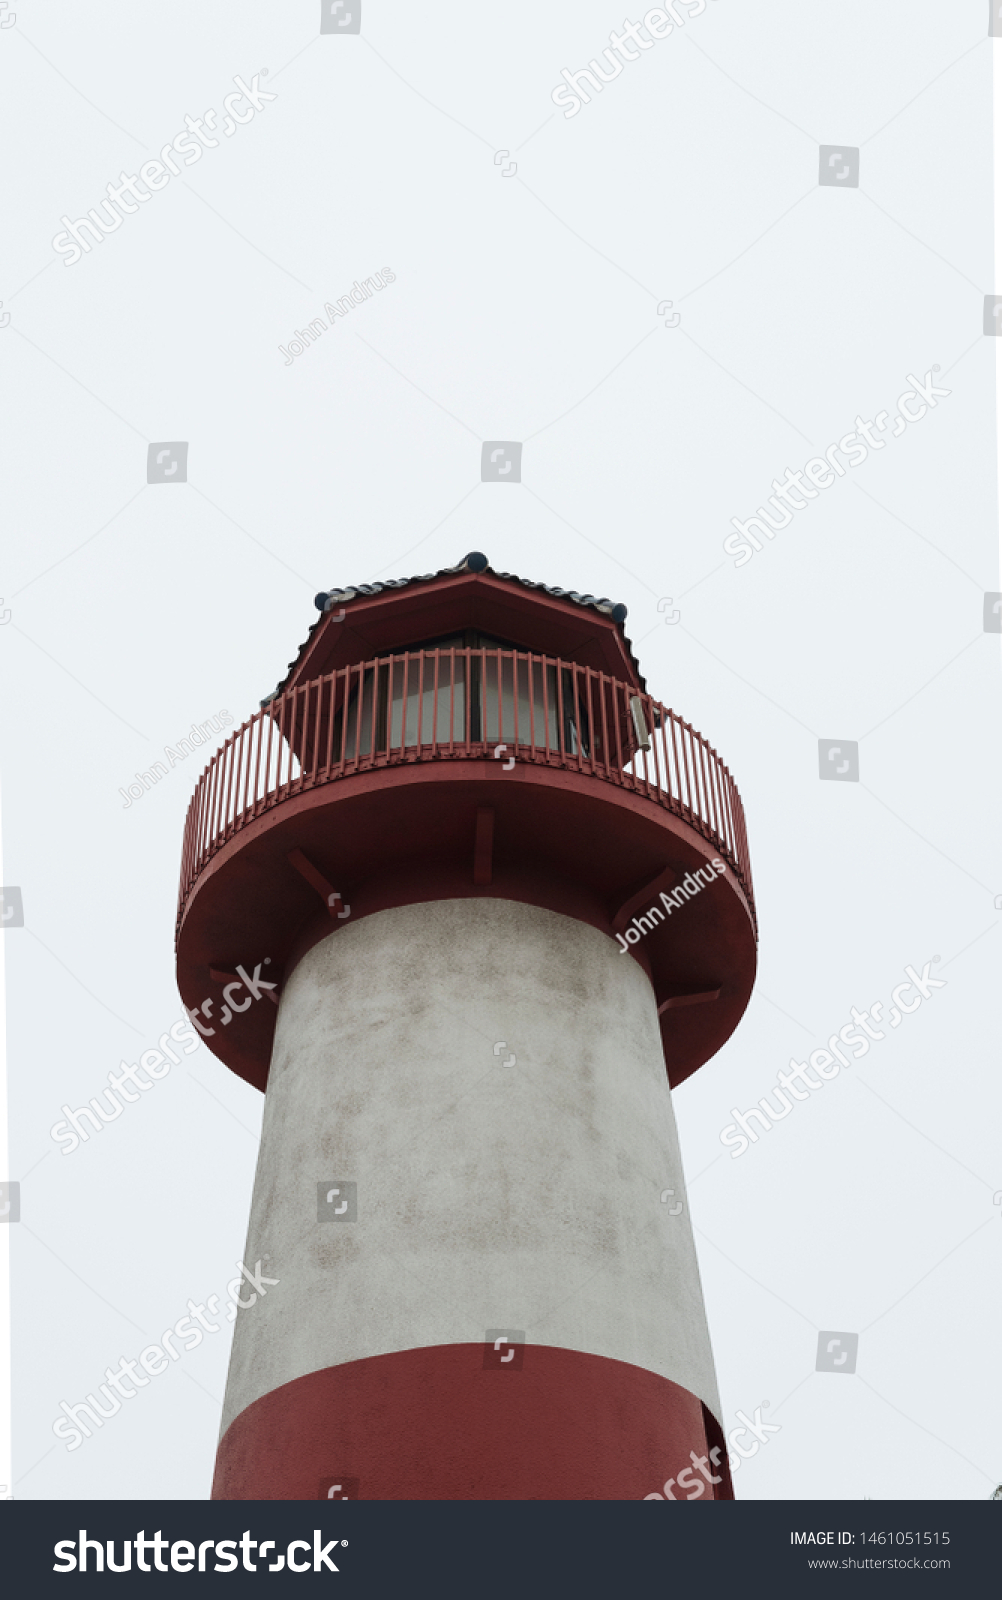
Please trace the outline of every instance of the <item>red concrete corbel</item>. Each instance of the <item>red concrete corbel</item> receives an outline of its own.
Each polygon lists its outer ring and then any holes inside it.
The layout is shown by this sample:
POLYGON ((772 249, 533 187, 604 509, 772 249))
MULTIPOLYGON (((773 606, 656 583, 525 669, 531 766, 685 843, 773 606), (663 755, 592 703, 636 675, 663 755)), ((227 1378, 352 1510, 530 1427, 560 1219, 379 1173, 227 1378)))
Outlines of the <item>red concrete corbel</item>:
POLYGON ((667 891, 678 879, 678 875, 672 867, 665 867, 659 874, 638 889, 631 889, 626 898, 615 905, 610 913, 613 931, 622 932, 635 913, 642 908, 646 910, 657 898, 662 891, 667 891))
POLYGON ((659 1003, 658 1008, 659 1017, 671 1008, 686 1006, 716 1001, 720 998, 721 988, 710 990, 677 994, 668 997, 659 1003))
MULTIPOLYGON (((210 966, 209 975, 214 982, 226 985, 232 983, 243 983, 238 975, 210 966)), ((276 1008, 279 1004, 278 995, 274 990, 261 990, 276 1008)))
POLYGON ((291 864, 311 887, 321 896, 332 918, 342 919, 350 914, 350 907, 345 906, 339 891, 334 890, 330 884, 299 848, 287 853, 287 858, 291 864))

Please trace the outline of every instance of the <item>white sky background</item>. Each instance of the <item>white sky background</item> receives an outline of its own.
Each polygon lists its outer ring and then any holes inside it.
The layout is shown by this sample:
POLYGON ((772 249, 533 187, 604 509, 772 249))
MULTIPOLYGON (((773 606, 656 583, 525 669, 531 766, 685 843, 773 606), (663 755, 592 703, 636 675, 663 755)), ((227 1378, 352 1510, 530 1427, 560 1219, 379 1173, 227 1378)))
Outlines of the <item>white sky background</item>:
POLYGON ((22 1181, 22 1223, 11 1227, 15 1497, 204 1498, 211 1478, 230 1331, 210 1336, 71 1454, 51 1435, 54 1416, 230 1278, 244 1243, 262 1100, 203 1049, 69 1158, 48 1137, 63 1100, 80 1106, 179 1016, 172 947, 182 822, 203 758, 191 759, 126 812, 118 791, 190 728, 225 706, 239 722, 277 682, 308 631, 316 589, 431 571, 479 548, 498 569, 624 601, 650 690, 701 729, 730 765, 745 801, 761 925, 760 980, 730 1044, 674 1096, 727 1426, 766 1400, 782 1429, 737 1476, 738 1497, 985 1498, 1002 1476, 999 1388, 998 954, 999 637, 982 633, 983 592, 998 589, 993 341, 982 337, 983 296, 993 291, 991 44, 984 0, 718 0, 634 63, 570 121, 549 100, 562 67, 581 67, 636 10, 590 0, 494 6, 363 0, 361 36, 318 36, 319 0, 202 5, 12 0, 16 23, 0 31, 4 148, 2 511, 4 872, 24 893, 26 929, 6 933, 11 1176, 22 1181), (884 408, 936 362, 951 398, 823 494, 742 571, 721 552, 733 516, 749 517, 780 478, 884 408), (947 987, 735 1162, 717 1135, 787 1067, 937 954, 947 987), (50 248, 64 212, 78 218, 206 109, 265 66, 276 98, 71 269, 50 248), (397 279, 286 368, 277 347, 358 280, 388 265, 397 279), (522 486, 479 484, 480 440, 525 440, 522 486), (188 485, 146 486, 146 442, 189 440, 188 485), (818 737, 860 740, 860 784, 819 782, 818 737), (818 1329, 860 1332, 856 1376, 814 1372, 818 1329), (818 187, 818 143, 860 146, 860 188, 818 187), (683 321, 670 331, 655 308, 669 298, 683 321), (682 621, 667 627, 657 601, 671 595, 682 621))

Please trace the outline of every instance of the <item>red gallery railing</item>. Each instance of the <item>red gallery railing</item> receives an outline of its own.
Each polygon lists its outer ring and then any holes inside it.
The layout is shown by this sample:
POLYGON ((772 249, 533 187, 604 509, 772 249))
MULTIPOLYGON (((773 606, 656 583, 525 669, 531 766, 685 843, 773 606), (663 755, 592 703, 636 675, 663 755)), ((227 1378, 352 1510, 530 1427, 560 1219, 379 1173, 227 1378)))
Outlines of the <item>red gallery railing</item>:
POLYGON ((360 772, 427 761, 490 758, 499 744, 508 745, 503 758, 579 772, 637 793, 687 822, 715 846, 733 868, 755 914, 742 802, 729 770, 708 742, 670 709, 599 671, 553 658, 501 649, 440 649, 389 656, 345 668, 276 696, 232 734, 203 772, 188 810, 183 846, 178 925, 199 875, 218 850, 252 821, 292 796, 360 772))

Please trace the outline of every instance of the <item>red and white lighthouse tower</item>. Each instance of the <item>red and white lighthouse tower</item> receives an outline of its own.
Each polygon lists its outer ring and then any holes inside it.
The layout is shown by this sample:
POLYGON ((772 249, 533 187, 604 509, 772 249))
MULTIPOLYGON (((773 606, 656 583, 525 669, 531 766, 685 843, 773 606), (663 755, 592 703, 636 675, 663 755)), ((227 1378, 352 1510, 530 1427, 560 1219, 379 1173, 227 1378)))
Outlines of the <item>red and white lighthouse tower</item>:
POLYGON ((686 1469, 708 1498, 731 1497, 715 1377, 669 1091, 711 1057, 738 1024, 754 982, 756 931, 741 801, 727 768, 699 733, 649 696, 623 629, 625 607, 496 572, 474 553, 447 571, 318 595, 321 614, 281 686, 227 742, 200 780, 186 823, 177 936, 179 987, 221 1061, 267 1094, 246 1254, 275 1284, 237 1319, 212 1495, 224 1499, 640 1499, 686 1469), (255 1004, 235 982, 238 966, 277 985, 255 1004))

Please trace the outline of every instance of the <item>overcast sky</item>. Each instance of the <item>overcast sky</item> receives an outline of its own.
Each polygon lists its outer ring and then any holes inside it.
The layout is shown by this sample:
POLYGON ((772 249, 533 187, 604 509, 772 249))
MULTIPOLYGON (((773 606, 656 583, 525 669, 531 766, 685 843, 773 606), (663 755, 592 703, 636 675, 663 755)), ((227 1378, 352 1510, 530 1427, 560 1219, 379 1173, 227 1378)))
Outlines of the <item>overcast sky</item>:
POLYGON ((345 0, 361 30, 319 34, 320 0, 138 6, 125 0, 12 0, 0 38, 4 139, 3 330, 3 876, 23 891, 24 927, 5 932, 10 1178, 21 1182, 21 1222, 10 1226, 16 1498, 204 1498, 209 1490, 231 1334, 226 1322, 72 1453, 52 1435, 53 1419, 197 1303, 225 1294, 244 1242, 263 1100, 201 1047, 87 1144, 64 1156, 49 1135, 64 1102, 81 1106, 180 1017, 172 940, 184 814, 207 753, 186 758, 126 810, 121 790, 189 730, 225 708, 239 723, 276 684, 307 633, 317 589, 430 572, 481 549, 498 569, 620 601, 649 686, 718 748, 744 796, 760 922, 760 979, 738 1031, 674 1097, 726 1426, 758 1407, 781 1428, 736 1475, 737 1497, 986 1498, 1001 1477, 998 1348, 1002 1167, 999 1163, 999 636, 983 630, 984 595, 998 590, 994 341, 983 334, 984 297, 993 292, 991 44, 984 0, 711 0, 568 117, 550 93, 605 47, 625 12, 598 0, 498 6, 345 0), (946 983, 738 1159, 719 1140, 730 1121, 876 999, 887 1012, 909 965, 946 983), (748 560, 723 543, 785 477, 885 410, 885 434, 748 560), (217 139, 82 255, 51 241, 212 107, 217 139), (394 278, 286 363, 294 333, 382 267, 394 278), (523 441, 521 484, 480 482, 481 443, 523 441), (856 1372, 815 1370, 819 1333, 859 1336, 856 1372), (820 741, 858 747, 858 781, 821 781, 820 741), (254 78, 273 97, 223 135, 224 99, 254 78), (950 391, 892 436, 910 378, 950 391), (188 470, 148 484, 147 454, 185 442, 188 470))

